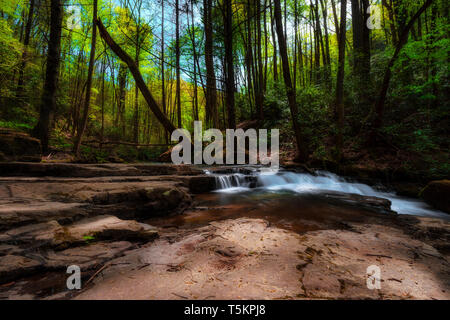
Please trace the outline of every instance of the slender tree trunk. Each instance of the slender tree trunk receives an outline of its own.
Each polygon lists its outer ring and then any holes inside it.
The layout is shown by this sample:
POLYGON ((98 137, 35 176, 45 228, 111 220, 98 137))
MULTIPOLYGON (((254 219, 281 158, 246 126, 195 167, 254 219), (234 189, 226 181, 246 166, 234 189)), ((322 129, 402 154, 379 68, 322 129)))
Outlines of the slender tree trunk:
POLYGON ((300 161, 306 162, 308 158, 307 149, 307 145, 306 141, 302 139, 301 128, 299 124, 298 113, 298 109, 296 101, 296 94, 293 88, 290 72, 289 65, 286 42, 284 35, 282 21, 280 0, 274 0, 275 10, 275 16, 276 26, 278 41, 282 63, 283 72, 283 76, 286 88, 288 101, 293 124, 293 127, 296 139, 297 151, 298 153, 296 158, 300 161))
MULTIPOLYGON (((193 62, 194 72, 194 98, 193 96, 194 102, 194 120, 197 121, 199 120, 198 102, 198 98, 197 77, 197 67, 196 69, 197 54, 195 38, 195 30, 194 19, 193 4, 193 0, 191 0, 190 7, 191 5, 191 14, 192 32, 191 41, 192 39, 193 52, 194 64, 193 62)), ((189 21, 189 16, 188 19, 189 21)))
POLYGON ((78 130, 73 150, 75 155, 78 156, 81 143, 84 132, 86 128, 88 119, 90 103, 91 93, 92 79, 94 68, 95 61, 96 41, 97 30, 96 26, 97 14, 97 0, 94 0, 93 5, 92 31, 91 47, 89 64, 88 71, 88 76, 86 84, 86 98, 85 96, 83 115, 82 121, 78 130))
POLYGON ((217 106, 217 99, 216 84, 214 67, 213 52, 213 41, 212 18, 211 10, 212 6, 212 0, 203 0, 204 8, 204 16, 205 38, 205 63, 207 76, 206 83, 206 117, 208 124, 212 124, 214 128, 219 128, 219 116, 217 106))
MULTIPOLYGON (((165 79, 165 56, 164 49, 165 51, 164 44, 164 32, 165 34, 164 25, 164 17, 165 19, 164 10, 164 0, 161 0, 162 11, 161 26, 161 78, 162 84, 161 82, 162 98, 162 109, 163 113, 167 116, 166 98, 165 79)), ((166 144, 168 144, 169 140, 168 132, 164 129, 164 135, 166 144)))
POLYGON ((103 143, 104 137, 104 130, 105 122, 104 124, 105 118, 105 112, 104 108, 105 104, 105 75, 106 67, 105 60, 103 60, 102 65, 102 74, 101 93, 102 91, 101 98, 101 140, 103 143))
POLYGON ((176 63, 176 92, 177 108, 177 112, 178 128, 182 128, 181 102, 181 90, 180 85, 181 87, 180 70, 180 49, 179 28, 180 30, 179 21, 179 0, 176 0, 175 5, 176 27, 176 41, 175 45, 176 63))
POLYGON ((236 128, 235 111, 235 103, 234 99, 235 85, 234 67, 233 60, 233 31, 232 20, 233 22, 232 13, 232 0, 224 0, 225 2, 226 13, 225 14, 225 54, 227 74, 226 81, 226 104, 228 116, 228 128, 232 129, 236 128))
POLYGON ((278 61, 277 52, 277 47, 275 35, 274 29, 275 19, 272 12, 273 0, 270 1, 272 1, 269 10, 270 8, 271 26, 272 39, 273 45, 273 52, 274 50, 273 57, 273 75, 275 83, 277 80, 278 82, 278 72, 277 59, 278 61))
POLYGON ((31 29, 34 15, 35 0, 30 0, 29 9, 27 20, 25 27, 25 32, 23 44, 24 46, 24 50, 22 54, 22 61, 20 65, 18 83, 16 95, 17 98, 23 98, 24 84, 24 71, 27 63, 28 47, 30 40, 31 29))
POLYGON ((325 66, 325 76, 328 88, 331 90, 332 85, 331 82, 331 61, 330 54, 329 41, 328 24, 327 20, 328 16, 327 7, 327 1, 325 0, 320 0, 321 8, 322 8, 323 20, 325 36, 325 56, 326 58, 324 62, 325 66))
POLYGON ((120 62, 118 74, 118 83, 119 87, 118 98, 118 102, 117 123, 121 125, 122 131, 122 136, 125 136, 126 131, 125 124, 125 118, 124 120, 125 110, 126 93, 127 71, 126 66, 124 63, 120 62))
POLYGON ((344 93, 343 82, 344 84, 345 64, 345 54, 346 34, 346 30, 347 0, 341 0, 341 4, 340 31, 340 37, 338 43, 339 50, 338 65, 337 77, 336 82, 336 99, 337 123, 337 136, 336 143, 337 159, 340 163, 342 157, 343 141, 344 119, 344 106, 343 101, 344 93))
POLYGON ((264 118, 263 105, 264 104, 263 79, 263 71, 262 52, 262 48, 261 17, 261 0, 256 0, 257 4, 256 8, 257 12, 256 16, 257 24, 256 28, 257 34, 257 55, 258 77, 258 87, 257 100, 258 100, 256 104, 258 108, 258 119, 263 122, 264 118))

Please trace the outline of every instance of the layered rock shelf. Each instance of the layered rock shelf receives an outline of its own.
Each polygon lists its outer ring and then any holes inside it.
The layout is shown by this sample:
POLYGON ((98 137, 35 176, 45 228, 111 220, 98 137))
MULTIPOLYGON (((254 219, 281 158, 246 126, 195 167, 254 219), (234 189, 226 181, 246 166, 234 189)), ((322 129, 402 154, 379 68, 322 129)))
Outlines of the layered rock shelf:
POLYGON ((197 167, 150 164, 85 165, 76 164, 0 163, 0 298, 5 299, 225 299, 412 299, 450 299, 450 224, 444 220, 398 215, 391 211, 389 200, 332 192, 323 195, 329 204, 336 207, 332 216, 298 216, 298 223, 308 227, 298 230, 251 214, 252 209, 241 209, 245 216, 213 215, 217 211, 233 213, 236 208, 218 203, 214 208, 203 205, 200 195, 215 189, 215 178, 197 167), (66 268, 77 264, 82 270, 82 290, 68 290, 66 286, 66 268), (382 272, 381 290, 368 290, 366 270, 369 265, 378 265, 382 272), (352 210, 340 213, 339 206, 344 205, 352 210), (202 219, 205 214, 210 214, 209 220, 202 219))

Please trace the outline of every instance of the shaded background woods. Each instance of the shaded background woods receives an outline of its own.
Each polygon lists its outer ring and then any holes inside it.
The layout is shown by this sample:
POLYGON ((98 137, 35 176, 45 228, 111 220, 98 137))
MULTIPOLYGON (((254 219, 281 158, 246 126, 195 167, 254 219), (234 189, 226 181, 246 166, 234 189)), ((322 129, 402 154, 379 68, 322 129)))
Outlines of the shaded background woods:
POLYGON ((204 128, 281 128, 282 158, 321 163, 360 163, 420 170, 437 175, 448 176, 449 96, 449 26, 448 3, 444 0, 340 0, 246 0, 242 1, 194 0, 81 0, 0 0, 0 126, 28 132, 41 139, 46 160, 75 160, 87 162, 154 160, 168 148, 171 128, 182 127, 192 131, 194 120, 204 120, 204 128), (379 28, 367 29, 368 7, 379 14, 379 28))

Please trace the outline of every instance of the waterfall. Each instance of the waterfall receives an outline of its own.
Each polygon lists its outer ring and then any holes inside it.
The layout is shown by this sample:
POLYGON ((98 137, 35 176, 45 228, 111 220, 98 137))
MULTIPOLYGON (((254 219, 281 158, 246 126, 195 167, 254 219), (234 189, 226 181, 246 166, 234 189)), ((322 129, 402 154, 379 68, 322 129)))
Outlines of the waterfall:
POLYGON ((218 190, 225 190, 237 188, 249 188, 251 184, 251 179, 249 178, 250 176, 239 173, 225 174, 214 174, 207 170, 205 170, 205 174, 213 175, 215 176, 216 186, 218 190))
POLYGON ((398 196, 394 193, 380 190, 365 184, 349 181, 333 173, 321 171, 317 171, 316 175, 266 169, 246 174, 239 173, 223 174, 218 174, 205 171, 205 173, 214 175, 216 179, 217 192, 229 193, 249 191, 253 188, 275 192, 285 190, 292 191, 299 194, 309 192, 315 192, 332 191, 356 194, 364 196, 370 196, 388 199, 392 202, 391 209, 401 214, 422 215, 440 217, 449 217, 445 213, 435 210, 422 201, 398 196))

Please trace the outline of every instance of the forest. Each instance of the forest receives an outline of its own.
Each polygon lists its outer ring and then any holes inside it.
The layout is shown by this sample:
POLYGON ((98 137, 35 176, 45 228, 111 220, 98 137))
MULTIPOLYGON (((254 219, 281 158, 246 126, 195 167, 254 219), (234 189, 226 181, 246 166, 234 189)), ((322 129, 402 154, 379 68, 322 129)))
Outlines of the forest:
POLYGON ((204 128, 280 128, 281 158, 307 163, 372 163, 423 171, 433 175, 448 176, 450 169, 449 162, 449 6, 445 0, 340 0, 202 0, 81 0, 1 0, 0 19, 0 126, 26 132, 40 139, 45 159, 96 163, 109 162, 154 161, 171 146, 170 135, 177 127, 193 131, 193 121, 202 120, 204 128))
MULTIPOLYGON (((240 316, 249 307, 262 316, 279 316, 282 312, 304 310, 291 300, 450 300, 450 22, 448 0, 0 0, 0 299, 91 300, 104 299, 184 300, 183 304, 154 303, 142 305, 148 310, 177 315, 199 314, 199 305, 210 309, 206 315, 240 316), (215 305, 212 301, 197 305, 190 300, 249 300, 242 304, 215 305), (267 300, 289 300, 274 307, 267 300)), ((86 316, 86 307, 73 309, 86 316)), ((118 312, 133 310, 120 305, 118 312)), ((315 313, 330 309, 313 307, 315 313)), ((27 309, 14 307, 14 314, 27 309)))

